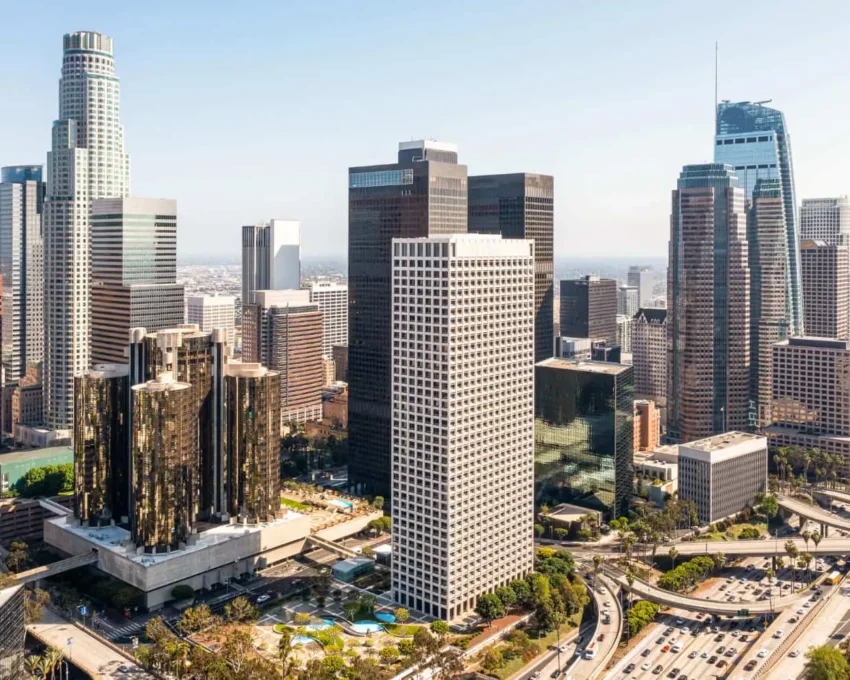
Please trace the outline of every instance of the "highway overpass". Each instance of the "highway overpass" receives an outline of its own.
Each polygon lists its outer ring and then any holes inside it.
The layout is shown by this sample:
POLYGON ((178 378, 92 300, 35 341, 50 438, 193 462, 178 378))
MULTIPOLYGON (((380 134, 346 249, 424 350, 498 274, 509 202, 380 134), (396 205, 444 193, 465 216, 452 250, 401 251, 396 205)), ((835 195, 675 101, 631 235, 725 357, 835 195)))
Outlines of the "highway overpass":
POLYGON ((797 607, 810 598, 812 592, 806 591, 790 596, 763 601, 749 602, 729 602, 694 598, 661 589, 643 580, 636 578, 630 588, 624 573, 609 566, 604 566, 604 574, 627 591, 630 591, 641 598, 672 607, 698 612, 704 612, 720 616, 735 615, 745 609, 749 615, 767 614, 783 610, 789 607, 797 607))
POLYGON ((784 496, 778 496, 777 499, 780 507, 786 511, 817 523, 821 524, 823 528, 821 535, 827 535, 826 527, 834 527, 845 531, 850 532, 850 520, 844 519, 831 512, 823 509, 816 505, 810 505, 798 500, 794 500, 784 496))
MULTIPOLYGON (((810 540, 807 547, 805 541, 800 538, 775 538, 759 540, 720 541, 698 541, 677 543, 675 547, 680 556, 705 555, 721 552, 728 557, 768 557, 776 555, 786 557, 785 544, 790 541, 795 545, 801 554, 807 552, 817 556, 823 556, 850 555, 850 538, 837 538, 821 540, 820 544, 816 547, 814 542, 810 540)), ((659 555, 666 554, 659 550, 659 555)))

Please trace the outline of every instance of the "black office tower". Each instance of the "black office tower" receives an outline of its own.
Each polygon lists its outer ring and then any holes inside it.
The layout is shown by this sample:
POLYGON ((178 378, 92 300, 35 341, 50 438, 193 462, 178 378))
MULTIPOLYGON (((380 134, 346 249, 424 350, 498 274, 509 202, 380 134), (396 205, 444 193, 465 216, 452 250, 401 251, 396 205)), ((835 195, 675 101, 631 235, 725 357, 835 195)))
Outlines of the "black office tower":
POLYGON ((467 167, 457 163, 457 149, 452 145, 427 140, 399 143, 398 163, 349 168, 349 341, 348 364, 349 392, 349 480, 357 490, 365 494, 390 496, 391 408, 391 343, 405 341, 393 335, 391 287, 391 242, 396 237, 420 237, 467 232, 467 167))
POLYGON ((500 234, 504 238, 529 239, 534 241, 535 265, 535 362, 553 357, 554 335, 554 266, 553 262, 554 200, 554 181, 552 176, 527 173, 509 174, 473 176, 469 178, 469 201, 468 221, 470 233, 500 234))
POLYGON ((591 275, 575 280, 564 280, 560 282, 560 335, 564 337, 588 338, 604 340, 608 343, 617 343, 617 282, 612 279, 604 279, 591 275))

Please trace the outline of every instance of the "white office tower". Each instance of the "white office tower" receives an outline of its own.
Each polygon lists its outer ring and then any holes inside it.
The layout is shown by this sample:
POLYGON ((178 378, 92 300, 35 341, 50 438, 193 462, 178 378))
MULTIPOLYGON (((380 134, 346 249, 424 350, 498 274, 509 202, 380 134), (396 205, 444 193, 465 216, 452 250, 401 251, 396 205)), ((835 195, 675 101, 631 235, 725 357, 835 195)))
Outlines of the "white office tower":
POLYGON ((259 290, 289 290, 301 288, 300 273, 301 240, 300 221, 273 219, 267 223, 256 225, 242 226, 242 306, 255 303, 254 293, 259 290))
POLYGON ((492 235, 466 234, 393 240, 392 453, 393 555, 392 588, 397 603, 449 621, 474 608, 478 597, 532 571, 533 558, 534 241, 502 238, 492 235))
POLYGON ((325 359, 332 359, 332 346, 348 346, 348 284, 325 281, 313 281, 306 285, 310 292, 310 302, 317 303, 323 316, 323 331, 322 354, 325 359))
POLYGON ((44 189, 41 165, 33 166, 13 166, 0 169, 0 276, 2 280, 2 363, 8 380, 13 381, 27 375, 27 365, 42 362, 44 349, 44 286, 42 220, 44 189))
POLYGON ((210 332, 214 329, 223 329, 226 333, 228 347, 233 347, 235 336, 235 297, 217 294, 209 295, 187 296, 186 321, 191 324, 197 324, 201 331, 210 332))
POLYGON ((850 203, 847 196, 828 198, 804 199, 800 208, 801 242, 807 240, 821 240, 827 245, 838 245, 850 241, 850 203))
POLYGON ((59 116, 52 128, 52 150, 48 153, 46 198, 44 208, 45 333, 45 422, 50 429, 67 429, 73 426, 73 379, 90 369, 91 204, 94 199, 127 196, 129 192, 129 156, 124 150, 124 132, 119 120, 119 81, 115 75, 112 38, 93 32, 78 32, 65 35, 62 74, 59 87, 59 116))

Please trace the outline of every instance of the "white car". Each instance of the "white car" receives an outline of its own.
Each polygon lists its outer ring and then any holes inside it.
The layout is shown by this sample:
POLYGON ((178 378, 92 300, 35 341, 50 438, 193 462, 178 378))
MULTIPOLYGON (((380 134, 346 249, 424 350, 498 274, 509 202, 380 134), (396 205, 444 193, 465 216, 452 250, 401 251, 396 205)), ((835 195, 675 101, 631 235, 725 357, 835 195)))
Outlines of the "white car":
POLYGON ((740 632, 736 629, 735 631, 734 629, 731 633, 732 636, 737 638, 740 634, 740 632))
POLYGON ((684 625, 684 619, 680 618, 677 618, 675 622, 677 626, 678 624, 680 627, 683 623, 684 625))
POLYGON ((704 651, 700 656, 702 657, 700 658, 707 658, 709 657, 709 653, 708 651, 704 651))
POLYGON ((690 630, 688 626, 684 626, 681 628, 681 632, 686 634, 689 633, 690 630))
POLYGON ((605 605, 603 606, 607 608, 611 607, 611 602, 606 600, 603 604, 605 605))
POLYGON ((565 644, 560 647, 560 651, 561 653, 565 653, 568 651, 569 645, 567 644, 565 644))
POLYGON ((672 652, 677 653, 681 652, 682 648, 682 644, 680 643, 676 643, 672 648, 672 652))
POLYGON ((645 663, 641 665, 641 670, 646 671, 650 669, 651 667, 651 663, 649 662, 645 662, 645 663))
POLYGON ((773 635, 773 637, 778 639, 782 637, 784 633, 785 632, 781 629, 778 629, 773 635))
POLYGON ((798 657, 801 653, 802 652, 798 649, 796 649, 789 653, 789 655, 790 657, 794 658, 798 657))
POLYGON ((765 648, 763 648, 758 652, 757 657, 762 658, 766 657, 769 652, 769 650, 765 648))
POLYGON ((257 599, 257 603, 260 604, 266 602, 271 599, 270 595, 266 594, 262 594, 264 595, 260 595, 257 599))

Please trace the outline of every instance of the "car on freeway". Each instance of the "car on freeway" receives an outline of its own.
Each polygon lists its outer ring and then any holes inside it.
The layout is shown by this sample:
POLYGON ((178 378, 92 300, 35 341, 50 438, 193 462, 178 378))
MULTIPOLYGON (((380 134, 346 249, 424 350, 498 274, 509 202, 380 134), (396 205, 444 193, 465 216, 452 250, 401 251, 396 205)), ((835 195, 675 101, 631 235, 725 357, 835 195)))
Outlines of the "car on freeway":
POLYGON ((599 642, 603 642, 605 639, 605 633, 602 633, 598 636, 597 641, 599 642))
POLYGON ((647 648, 641 652, 641 656, 645 658, 646 657, 650 655, 651 651, 649 648, 647 648))
POLYGON ((674 630, 672 627, 668 627, 664 630, 663 635, 667 636, 674 632, 674 630))
POLYGON ((755 668, 757 664, 757 660, 753 659, 746 664, 744 668, 745 671, 751 671, 755 668))
POLYGON ((716 649, 716 653, 719 655, 722 654, 726 651, 726 647, 721 645, 716 649))
POLYGON ((725 657, 734 657, 737 652, 737 648, 729 648, 724 654, 725 657))
POLYGON ((669 645, 665 645, 661 650, 662 653, 666 653, 669 652, 670 648, 670 646, 669 645))
POLYGON ((701 655, 700 654, 701 658, 708 658, 709 654, 709 652, 707 651, 703 651, 701 655))
POLYGON ((627 674, 631 673, 635 668, 636 667, 634 663, 631 663, 625 667, 624 672, 627 674))
POLYGON ((740 632, 736 629, 731 632, 731 635, 734 637, 738 637, 740 634, 740 632))
POLYGON ((271 599, 271 596, 267 594, 262 594, 256 600, 257 604, 261 604, 266 602, 271 599))
POLYGON ((690 630, 691 629, 687 626, 683 626, 681 629, 681 632, 684 633, 688 633, 690 630))
POLYGON ((651 667, 651 663, 649 662, 645 662, 647 663, 642 664, 641 669, 642 671, 646 671, 650 669, 651 667))
POLYGON ((663 672, 663 667, 660 663, 652 670, 653 674, 658 675, 663 672))
POLYGON ((759 658, 763 658, 767 656, 769 652, 770 651, 766 648, 762 648, 758 653, 757 655, 759 658))
POLYGON ((529 675, 529 680, 539 680, 541 676, 540 672, 539 671, 535 671, 530 677, 529 675))
POLYGON ((719 658, 715 655, 712 655, 708 660, 707 662, 710 664, 714 664, 717 660, 719 658))
POLYGON ((722 668, 728 665, 728 663, 725 659, 721 659, 714 665, 718 668, 722 668))
POLYGON ((689 659, 693 659, 697 657, 697 655, 698 655, 696 651, 692 651, 688 656, 689 659))
POLYGON ((719 642, 723 640, 725 636, 723 635, 725 634, 719 633, 715 638, 715 642, 719 642))
POLYGON ((655 642, 657 644, 661 644, 665 642, 665 638, 662 636, 663 637, 659 637, 655 642))
POLYGON ((794 616, 789 619, 789 623, 794 624, 798 622, 799 620, 800 619, 796 616, 794 616))
POLYGON ((683 647, 681 643, 682 642, 679 642, 672 646, 672 652, 677 653, 681 652, 683 647))
POLYGON ((778 639, 782 637, 784 633, 785 632, 781 629, 778 629, 773 635, 774 638, 778 639))
POLYGON ((668 678, 676 678, 680 670, 681 669, 675 668, 673 668, 667 675, 668 678))
POLYGON ((749 636, 748 634, 744 634, 740 636, 739 641, 743 643, 743 642, 747 642, 749 640, 749 636))
POLYGON ((558 678, 560 674, 560 670, 556 668, 552 673, 550 676, 552 678, 558 678))
POLYGON ((798 649, 794 649, 796 650, 791 651, 789 655, 790 657, 794 658, 798 657, 801 653, 802 652, 798 649))
POLYGON ((684 619, 680 618, 677 618, 675 621, 676 625, 682 626, 685 622, 684 619))

